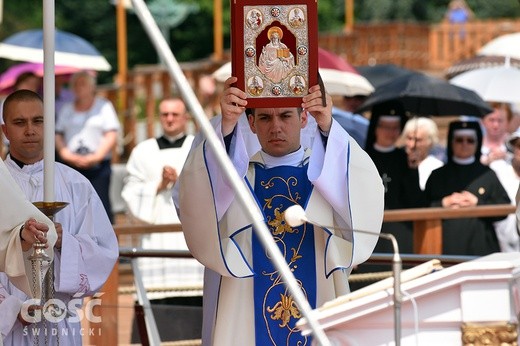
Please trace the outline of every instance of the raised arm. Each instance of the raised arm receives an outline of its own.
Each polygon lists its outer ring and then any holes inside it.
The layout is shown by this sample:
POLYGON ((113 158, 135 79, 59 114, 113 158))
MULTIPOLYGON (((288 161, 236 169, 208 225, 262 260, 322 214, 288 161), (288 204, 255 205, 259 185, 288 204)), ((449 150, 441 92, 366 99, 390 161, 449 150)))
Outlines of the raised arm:
POLYGON ((244 112, 247 105, 246 93, 235 87, 232 85, 237 81, 237 77, 231 77, 226 80, 224 93, 220 100, 220 103, 222 115, 222 133, 224 137, 232 133, 242 113, 244 112))
POLYGON ((317 123, 320 130, 327 133, 329 132, 332 124, 332 99, 329 94, 325 94, 326 106, 323 106, 323 96, 322 91, 319 85, 314 85, 309 90, 309 94, 303 97, 302 108, 314 117, 317 123))

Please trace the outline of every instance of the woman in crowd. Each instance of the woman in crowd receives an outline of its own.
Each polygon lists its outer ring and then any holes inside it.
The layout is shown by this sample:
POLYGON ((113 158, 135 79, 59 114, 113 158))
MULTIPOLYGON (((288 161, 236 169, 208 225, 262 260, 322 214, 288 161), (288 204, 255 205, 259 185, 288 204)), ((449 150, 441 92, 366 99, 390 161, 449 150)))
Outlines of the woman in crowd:
POLYGON ((418 170, 419 178, 419 185, 421 190, 424 190, 428 178, 433 170, 443 166, 443 162, 431 154, 432 148, 439 143, 438 132, 438 128, 436 124, 432 119, 424 117, 414 117, 407 121, 403 130, 402 139, 405 145, 405 150, 407 155, 409 168, 418 170))
MULTIPOLYGON (((475 121, 455 121, 450 123, 447 144, 448 163, 442 167, 433 171, 427 181, 425 189, 425 197, 431 207, 456 208, 473 207, 479 205, 504 204, 510 203, 510 199, 494 171, 480 162, 482 139, 482 134, 479 123, 475 121)), ((443 254, 481 256, 500 251, 499 244, 493 223, 505 217, 475 217, 473 218, 449 219, 443 220, 443 254)))
POLYGON ((110 101, 96 95, 96 82, 94 77, 86 71, 82 71, 73 75, 70 83, 75 96, 75 100, 64 105, 59 113, 56 128, 56 149, 62 161, 78 171, 90 180, 102 201, 110 220, 113 222, 113 218, 109 195, 109 188, 111 173, 111 161, 112 153, 117 143, 117 138, 120 128, 120 124, 113 106, 110 101))

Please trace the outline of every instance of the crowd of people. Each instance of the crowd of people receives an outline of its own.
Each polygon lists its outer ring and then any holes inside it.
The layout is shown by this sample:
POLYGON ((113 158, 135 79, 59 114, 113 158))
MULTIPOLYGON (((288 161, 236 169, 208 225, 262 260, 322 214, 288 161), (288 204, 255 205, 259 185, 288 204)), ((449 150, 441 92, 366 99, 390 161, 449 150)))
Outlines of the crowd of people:
MULTIPOLYGON (((492 112, 479 119, 461 118, 450 122, 445 145, 440 139, 437 123, 429 117, 409 117, 400 102, 391 102, 373 106, 369 118, 355 112, 364 99, 360 96, 343 97, 343 104, 334 107, 331 98, 321 86, 311 86, 300 108, 247 108, 247 94, 233 86, 234 76, 227 80, 220 101, 221 114, 211 120, 214 129, 250 193, 282 253, 313 308, 349 291, 348 276, 374 252, 392 253, 390 244, 373 236, 342 231, 356 229, 394 234, 403 253, 413 253, 413 222, 382 222, 383 210, 432 207, 461 208, 494 204, 516 204, 520 177, 520 129, 510 133, 509 125, 515 116, 509 105, 491 102, 492 112), (284 222, 283 211, 296 203, 318 222, 293 228, 284 222), (337 230, 318 225, 335 225, 337 230), (341 252, 330 252, 331 245, 341 252)), ((182 223, 184 233, 152 234, 142 238, 142 248, 190 250, 195 259, 140 259, 139 265, 147 289, 204 286, 204 301, 194 301, 169 290, 150 295, 159 303, 204 305, 203 340, 212 345, 232 345, 255 339, 257 344, 281 344, 281 340, 309 341, 293 331, 300 314, 284 284, 284 279, 271 262, 243 211, 205 138, 188 132, 189 111, 180 97, 166 97, 158 103, 157 114, 161 130, 157 137, 140 142, 132 151, 126 165, 126 176, 121 195, 131 216, 148 224, 182 223), (237 317, 233 326, 226 321, 230 315, 237 317), (289 316, 278 311, 289 306, 289 316)), ((122 127, 112 103, 96 95, 96 78, 83 70, 73 75, 69 82, 71 94, 56 110, 56 198, 69 204, 51 223, 46 222, 35 212, 2 226, 9 236, 16 231, 20 252, 27 252, 37 240, 52 247, 55 295, 64 301, 94 294, 104 283, 118 257, 109 192, 112 154, 122 127)), ((2 130, 8 150, 0 173, 9 175, 31 203, 43 199, 43 102, 33 76, 24 76, 19 85, 2 103, 2 130)), ((520 240, 515 215, 500 217, 478 217, 443 220, 442 254, 482 256, 496 252, 520 251, 520 240)), ((10 318, 1 331, 5 344, 31 343, 35 337, 26 331, 31 324, 20 318, 20 304, 32 295, 20 287, 18 278, 5 268, 9 263, 0 261, 0 311, 10 318)), ((79 325, 63 321, 47 328, 79 329, 79 325)))
MULTIPOLYGON (((445 149, 441 149, 438 125, 429 117, 404 117, 405 110, 399 105, 388 103, 375 106, 372 111, 365 149, 377 166, 385 187, 385 209, 398 209, 432 207, 459 208, 495 204, 516 204, 519 177, 512 168, 514 134, 509 133, 507 127, 513 116, 509 105, 491 103, 493 111, 481 119, 465 117, 452 121, 449 125, 445 149)), ((443 254, 466 255, 484 255, 499 251, 519 251, 520 241, 516 225, 512 217, 485 217, 443 220, 443 254)), ((383 223, 383 230, 392 233, 398 238, 401 250, 406 253, 413 253, 413 234, 410 223, 383 223)), ((392 252, 382 244, 378 244, 375 251, 392 252)))

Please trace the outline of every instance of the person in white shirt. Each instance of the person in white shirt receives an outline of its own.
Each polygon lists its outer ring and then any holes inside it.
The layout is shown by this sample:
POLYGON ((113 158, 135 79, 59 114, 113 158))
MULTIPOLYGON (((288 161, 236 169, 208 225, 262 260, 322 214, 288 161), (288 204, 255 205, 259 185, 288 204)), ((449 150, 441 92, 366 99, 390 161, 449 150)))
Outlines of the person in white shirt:
MULTIPOLYGON (((193 136, 186 133, 188 114, 184 102, 178 98, 167 98, 160 102, 158 108, 160 124, 163 132, 161 136, 140 142, 132 151, 126 166, 128 174, 121 194, 126 203, 131 214, 138 219, 151 224, 169 224, 180 223, 172 198, 172 190, 180 174, 193 142, 193 136)), ((161 299, 160 303, 175 302, 186 304, 180 296, 185 295, 192 297, 202 295, 203 273, 203 267, 194 259, 148 258, 140 258, 138 262, 145 287, 152 290, 148 296, 153 300, 161 299)), ((182 232, 175 233, 153 233, 142 237, 142 247, 146 249, 165 249, 188 250, 182 232)))
MULTIPOLYGON (((55 310, 59 317, 54 321, 49 319, 26 326, 20 320, 15 320, 10 332, 4 340, 4 344, 21 345, 34 345, 47 334, 48 344, 81 345, 82 339, 80 318, 70 318, 80 313, 83 297, 94 295, 102 286, 110 274, 118 257, 118 243, 113 229, 100 199, 90 182, 78 172, 60 163, 55 163, 55 171, 54 184, 56 201, 68 203, 66 207, 55 215, 54 222, 57 234, 57 239, 54 245, 51 285, 54 291, 53 298, 63 303, 66 308, 55 310), (76 298, 78 304, 68 304, 76 298), (72 305, 77 308, 71 309, 72 305)), ((4 161, 8 171, 27 199, 32 202, 43 201, 44 180, 43 163, 43 101, 39 95, 29 90, 19 90, 9 95, 3 105, 4 122, 2 130, 10 142, 10 153, 4 161)), ((21 291, 17 291, 3 281, 6 291, 21 301, 28 299, 21 291)), ((22 234, 25 240, 26 234, 22 234)))
POLYGON ((117 137, 120 130, 120 124, 114 108, 111 102, 95 94, 96 88, 96 80, 89 72, 81 71, 74 74, 71 79, 70 84, 75 95, 74 101, 66 104, 61 108, 56 125, 56 149, 62 161, 82 174, 91 182, 102 201, 109 218, 113 223, 112 209, 109 196, 109 190, 111 175, 111 164, 112 152, 117 143, 117 137))
POLYGON ((512 115, 511 109, 508 104, 500 103, 490 103, 494 111, 485 115, 481 120, 483 128, 483 141, 481 151, 481 156, 480 160, 482 164, 489 166, 493 161, 497 160, 508 159, 509 154, 506 146, 506 142, 509 135, 508 130, 508 125, 512 115))
MULTIPOLYGON (((508 149, 512 154, 503 159, 495 160, 490 164, 490 168, 494 170, 497 176, 508 195, 513 205, 517 204, 517 194, 520 181, 520 129, 510 135, 506 142, 508 149)), ((516 252, 520 251, 520 238, 517 229, 516 217, 513 213, 503 220, 494 223, 500 247, 502 252, 516 252)))

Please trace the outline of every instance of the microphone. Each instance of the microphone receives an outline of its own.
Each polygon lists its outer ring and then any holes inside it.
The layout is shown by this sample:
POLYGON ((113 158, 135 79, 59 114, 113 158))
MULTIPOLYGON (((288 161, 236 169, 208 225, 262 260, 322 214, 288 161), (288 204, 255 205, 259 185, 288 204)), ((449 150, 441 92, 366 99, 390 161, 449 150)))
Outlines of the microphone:
POLYGON ((393 248, 395 253, 399 253, 397 241, 393 235, 389 233, 377 233, 369 231, 364 230, 352 229, 348 229, 325 225, 321 225, 315 222, 308 219, 306 215, 305 211, 301 206, 296 204, 289 207, 285 210, 284 215, 285 220, 289 226, 294 227, 298 227, 305 223, 309 223, 317 226, 323 228, 345 231, 351 231, 359 233, 367 234, 379 237, 386 239, 391 240, 393 244, 393 248))
POLYGON ((349 231, 371 235, 386 239, 391 241, 393 246, 394 254, 392 262, 394 285, 394 293, 393 297, 394 307, 394 327, 395 345, 400 346, 401 340, 401 306, 402 302, 401 281, 402 261, 400 255, 397 241, 394 235, 389 233, 377 233, 365 230, 349 229, 345 229, 332 226, 321 225, 308 219, 305 211, 300 205, 296 204, 287 208, 284 213, 284 220, 292 227, 297 227, 302 225, 307 222, 321 228, 325 228, 337 230, 349 231))

